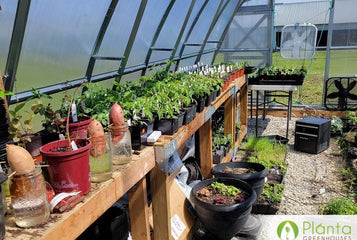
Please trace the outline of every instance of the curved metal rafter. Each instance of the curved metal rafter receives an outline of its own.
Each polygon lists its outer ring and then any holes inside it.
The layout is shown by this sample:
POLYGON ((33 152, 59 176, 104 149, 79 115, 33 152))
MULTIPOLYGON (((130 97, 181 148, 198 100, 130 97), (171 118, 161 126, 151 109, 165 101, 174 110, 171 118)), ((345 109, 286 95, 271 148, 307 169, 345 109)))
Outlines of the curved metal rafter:
POLYGON ((184 51, 185 45, 187 42, 192 32, 200 17, 203 11, 207 5, 209 1, 210 0, 205 0, 205 1, 202 5, 195 18, 192 23, 184 41, 183 46, 182 46, 179 54, 179 58, 176 64, 175 70, 177 70, 180 62, 181 56, 182 56, 184 51))
MULTIPOLYGON (((177 1, 175 0, 171 0, 167 8, 166 9, 164 14, 156 30, 153 38, 147 53, 144 64, 147 66, 148 66, 149 61, 152 54, 153 50, 156 50, 154 47, 162 29, 174 4, 177 1)), ((142 76, 145 75, 146 71, 146 67, 145 69, 143 69, 141 74, 142 76)), ((164 49, 157 49, 162 51, 166 49, 164 49)))
POLYGON ((231 0, 227 0, 225 4, 223 5, 224 0, 221 0, 221 1, 217 10, 214 17, 213 18, 208 31, 207 32, 204 40, 202 44, 198 54, 195 61, 195 64, 197 64, 200 60, 205 47, 208 39, 218 20, 221 15, 230 1, 231 0))
MULTIPOLYGON (((16 77, 16 74, 21 53, 23 40, 25 33, 29 10, 31 4, 31 0, 24 0, 18 2, 16 14, 12 33, 6 65, 4 73, 4 85, 6 90, 12 91, 16 77)), ((10 102, 10 96, 7 97, 7 102, 10 102)))
MULTIPOLYGON (((191 4, 186 15, 184 22, 182 26, 179 34, 175 44, 174 47, 173 51, 171 52, 170 61, 173 60, 177 51, 177 49, 179 45, 185 30, 189 19, 191 15, 191 14, 196 2, 196 0, 192 0, 191 3, 191 4)), ((176 68, 177 70, 178 63, 176 64, 176 68)))
MULTIPOLYGON (((96 60, 99 59, 97 55, 99 51, 101 45, 107 29, 114 13, 119 0, 112 0, 112 1, 107 11, 96 39, 87 68, 85 76, 90 83, 95 63, 96 60)), ((122 60, 122 58, 118 59, 105 59, 108 60, 122 60)))
POLYGON ((122 61, 118 71, 118 75, 115 79, 116 82, 120 82, 121 78, 123 74, 131 52, 140 24, 145 10, 147 4, 147 0, 142 0, 137 13, 135 21, 133 25, 127 45, 124 52, 124 58, 122 61))

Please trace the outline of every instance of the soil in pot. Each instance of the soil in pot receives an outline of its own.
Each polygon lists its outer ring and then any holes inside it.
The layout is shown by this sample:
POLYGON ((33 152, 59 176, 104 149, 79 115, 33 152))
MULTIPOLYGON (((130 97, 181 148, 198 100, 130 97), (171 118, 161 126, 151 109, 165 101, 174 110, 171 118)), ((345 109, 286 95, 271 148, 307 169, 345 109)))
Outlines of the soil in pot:
POLYGON ((226 178, 217 178, 213 179, 207 179, 200 182, 193 187, 191 191, 190 198, 193 204, 199 219, 205 227, 209 233, 215 236, 215 239, 230 239, 238 233, 245 224, 249 217, 252 205, 256 199, 255 191, 246 183, 238 179, 226 178), (228 186, 233 186, 241 191, 238 199, 233 199, 235 203, 231 205, 222 204, 221 200, 218 198, 212 200, 218 204, 201 201, 198 197, 196 193, 215 182, 222 183, 228 186))
POLYGON ((257 197, 259 197, 262 191, 268 174, 268 170, 263 165, 258 163, 242 162, 230 162, 218 164, 212 168, 212 174, 217 177, 229 177, 239 179, 244 181, 248 183, 256 192, 257 197))

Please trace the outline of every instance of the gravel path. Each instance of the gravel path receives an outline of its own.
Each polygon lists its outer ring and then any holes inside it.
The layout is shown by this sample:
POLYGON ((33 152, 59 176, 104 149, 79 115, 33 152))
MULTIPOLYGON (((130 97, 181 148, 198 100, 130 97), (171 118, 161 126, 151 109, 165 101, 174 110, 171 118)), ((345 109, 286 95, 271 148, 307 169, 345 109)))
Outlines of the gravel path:
MULTIPOLYGON (((289 125, 289 143, 290 149, 287 155, 288 168, 284 180, 285 189, 280 209, 277 214, 286 215, 292 214, 307 215, 318 214, 319 206, 322 202, 326 202, 331 198, 339 196, 344 192, 341 179, 341 172, 344 167, 344 160, 334 139, 331 138, 329 148, 318 154, 312 154, 294 151, 294 142, 295 122, 300 118, 292 118, 289 125)), ((286 136, 286 118, 267 116, 265 120, 259 119, 258 135, 275 135, 286 136)), ((249 119, 248 126, 248 135, 255 135, 255 118, 249 119)))

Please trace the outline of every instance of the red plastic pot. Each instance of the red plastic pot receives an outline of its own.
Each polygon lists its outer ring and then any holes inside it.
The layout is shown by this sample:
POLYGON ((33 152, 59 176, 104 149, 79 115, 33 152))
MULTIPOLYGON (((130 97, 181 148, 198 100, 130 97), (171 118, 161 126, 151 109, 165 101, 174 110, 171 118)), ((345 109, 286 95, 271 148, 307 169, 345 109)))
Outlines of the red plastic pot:
POLYGON ((87 131, 88 127, 92 120, 91 117, 85 117, 83 120, 79 119, 80 121, 73 123, 69 123, 69 133, 71 138, 86 138, 87 136, 87 131))
POLYGON ((58 148, 68 147, 69 143, 67 139, 48 143, 40 148, 41 155, 45 163, 49 165, 48 170, 50 178, 50 182, 56 193, 64 192, 81 191, 82 194, 87 194, 90 190, 91 185, 90 174, 90 166, 89 161, 91 142, 86 139, 75 139, 77 146, 82 146, 78 150, 58 152, 58 148))

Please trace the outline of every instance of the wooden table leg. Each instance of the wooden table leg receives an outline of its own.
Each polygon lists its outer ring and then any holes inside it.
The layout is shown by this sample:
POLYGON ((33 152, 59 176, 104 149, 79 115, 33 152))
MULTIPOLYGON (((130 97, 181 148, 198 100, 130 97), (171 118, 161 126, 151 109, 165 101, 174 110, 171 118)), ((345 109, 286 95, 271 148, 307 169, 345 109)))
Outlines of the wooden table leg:
POLYGON ((131 234, 133 240, 151 240, 150 234, 149 217, 149 213, 147 197, 147 187, 146 179, 144 176, 136 185, 134 191, 128 191, 129 203, 129 209, 131 228, 131 234))
POLYGON ((167 173, 161 171, 157 162, 155 166, 150 173, 150 180, 152 201, 153 213, 153 233, 154 239, 160 240, 162 239, 168 240, 172 239, 171 232, 171 215, 170 208, 171 210, 170 197, 170 185, 169 178, 167 173))

